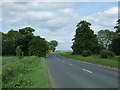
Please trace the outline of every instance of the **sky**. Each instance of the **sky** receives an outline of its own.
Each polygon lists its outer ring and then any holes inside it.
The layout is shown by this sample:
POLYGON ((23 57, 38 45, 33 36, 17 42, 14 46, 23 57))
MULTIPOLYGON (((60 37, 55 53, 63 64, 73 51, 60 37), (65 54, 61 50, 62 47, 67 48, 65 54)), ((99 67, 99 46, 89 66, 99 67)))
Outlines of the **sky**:
POLYGON ((2 29, 1 27, 2 32, 6 33, 7 32, 11 29, 18 30, 21 28, 27 27, 29 26, 35 29, 36 30, 33 34, 38 35, 44 38, 48 41, 55 40, 57 40, 59 44, 57 48, 57 50, 71 50, 71 47, 73 43, 72 40, 74 37, 77 23, 82 20, 85 20, 91 23, 91 30, 92 28, 95 34, 100 30, 108 29, 115 32, 114 27, 118 18, 118 2, 2 2, 4 3, 0 4, 0 8, 2 8, 2 16, 0 19, 1 22, 2 20, 2 29))

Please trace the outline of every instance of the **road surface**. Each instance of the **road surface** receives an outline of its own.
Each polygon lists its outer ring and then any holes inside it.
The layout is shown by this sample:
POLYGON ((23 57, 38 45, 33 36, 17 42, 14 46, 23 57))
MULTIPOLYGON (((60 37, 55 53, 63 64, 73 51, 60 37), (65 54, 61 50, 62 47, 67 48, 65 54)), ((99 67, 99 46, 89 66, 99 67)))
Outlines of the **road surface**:
POLYGON ((50 77, 53 84, 53 87, 56 88, 118 88, 118 72, 117 68, 116 70, 111 68, 100 66, 92 64, 85 63, 80 61, 69 59, 62 56, 58 53, 53 53, 55 54, 52 54, 46 58, 46 61, 49 73, 51 77, 50 77))

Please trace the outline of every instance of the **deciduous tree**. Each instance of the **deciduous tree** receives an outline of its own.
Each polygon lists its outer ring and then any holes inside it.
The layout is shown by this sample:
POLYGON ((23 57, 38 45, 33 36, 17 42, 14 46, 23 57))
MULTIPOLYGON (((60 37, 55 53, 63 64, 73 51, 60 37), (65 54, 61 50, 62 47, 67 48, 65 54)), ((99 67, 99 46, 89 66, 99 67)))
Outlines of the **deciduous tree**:
POLYGON ((92 29, 90 29, 91 22, 90 24, 89 22, 82 20, 84 21, 80 21, 77 25, 77 27, 75 37, 73 40, 74 41, 72 46, 73 52, 73 54, 80 54, 84 51, 82 50, 89 50, 94 53, 97 51, 98 45, 97 39, 95 34, 94 33, 92 29))

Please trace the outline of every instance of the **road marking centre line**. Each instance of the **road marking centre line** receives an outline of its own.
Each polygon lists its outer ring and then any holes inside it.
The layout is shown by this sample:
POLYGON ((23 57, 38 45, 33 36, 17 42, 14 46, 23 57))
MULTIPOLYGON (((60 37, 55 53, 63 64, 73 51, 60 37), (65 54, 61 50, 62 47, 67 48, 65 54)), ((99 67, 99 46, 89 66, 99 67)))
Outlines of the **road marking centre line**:
POLYGON ((91 73, 93 72, 86 69, 81 69, 84 71, 89 72, 87 73, 91 73))

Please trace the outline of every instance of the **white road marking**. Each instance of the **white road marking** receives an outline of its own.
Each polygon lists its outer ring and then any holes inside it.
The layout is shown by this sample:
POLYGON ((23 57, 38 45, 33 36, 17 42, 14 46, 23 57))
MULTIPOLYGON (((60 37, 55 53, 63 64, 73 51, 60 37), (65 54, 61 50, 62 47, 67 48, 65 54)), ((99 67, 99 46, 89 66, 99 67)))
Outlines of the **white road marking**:
POLYGON ((86 69, 81 69, 84 71, 89 72, 87 73, 91 73, 93 72, 86 69))
POLYGON ((64 62, 63 60, 62 62, 64 62))

